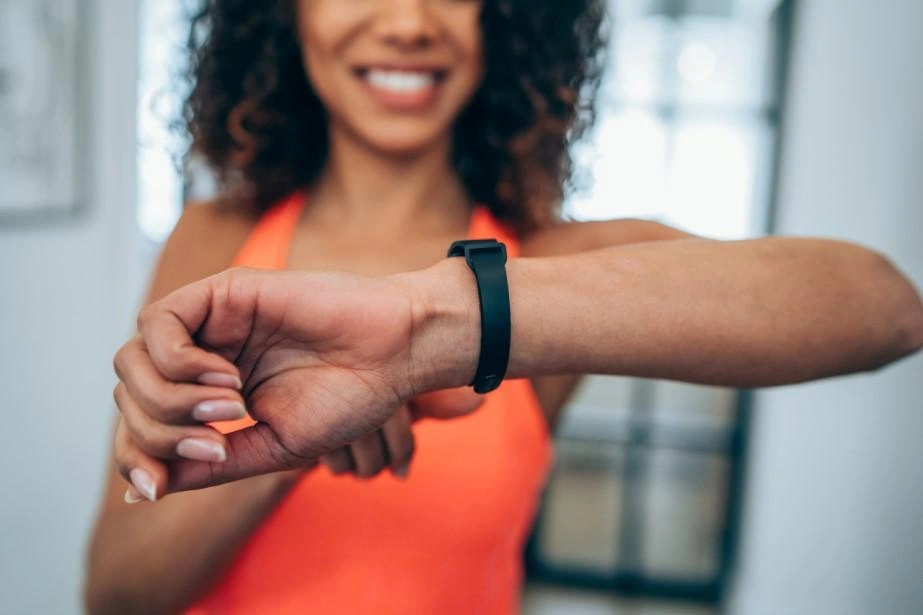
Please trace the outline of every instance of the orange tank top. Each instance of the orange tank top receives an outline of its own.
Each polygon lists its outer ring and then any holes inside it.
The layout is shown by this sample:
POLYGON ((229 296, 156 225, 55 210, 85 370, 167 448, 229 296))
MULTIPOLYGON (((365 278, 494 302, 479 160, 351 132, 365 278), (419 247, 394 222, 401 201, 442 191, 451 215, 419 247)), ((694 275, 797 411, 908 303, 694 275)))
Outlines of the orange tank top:
MULTIPOLYGON (((310 471, 249 539, 224 577, 187 614, 311 615, 509 615, 517 612, 522 580, 522 551, 550 465, 552 450, 546 423, 529 380, 509 380, 488 396, 483 406, 470 416, 450 421, 423 421, 415 425, 416 452, 407 481, 399 481, 387 473, 368 481, 333 475, 322 466, 310 471)), ((235 259, 233 265, 269 269, 285 269, 289 244, 306 199, 297 193, 263 215, 235 259)), ((517 238, 483 207, 474 208, 467 238, 496 238, 506 243, 510 256, 519 254, 517 238)), ((249 423, 221 424, 222 432, 238 429, 249 423)))

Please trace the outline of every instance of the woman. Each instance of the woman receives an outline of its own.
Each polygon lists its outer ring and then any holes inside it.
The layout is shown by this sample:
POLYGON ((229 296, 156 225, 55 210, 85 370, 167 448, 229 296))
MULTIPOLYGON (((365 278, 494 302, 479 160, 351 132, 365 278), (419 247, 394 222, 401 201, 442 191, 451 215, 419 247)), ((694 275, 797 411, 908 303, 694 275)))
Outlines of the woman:
MULTIPOLYGON (((440 260, 450 242, 463 236, 503 238, 511 253, 546 256, 652 241, 635 255, 661 276, 650 283, 667 296, 714 295, 696 284, 695 271, 718 271, 732 292, 722 299, 731 318, 717 323, 723 347, 709 348, 712 363, 706 371, 657 340, 659 354, 636 348, 648 365, 626 363, 622 372, 740 384, 788 382, 882 365, 918 347, 919 299, 903 278, 880 257, 855 246, 824 241, 680 242, 685 233, 642 221, 563 225, 554 214, 568 170, 566 135, 579 132, 576 92, 591 91, 595 82, 599 9, 595 2, 432 0, 281 0, 268 2, 208 1, 194 31, 196 84, 187 110, 195 146, 224 177, 227 191, 221 202, 188 208, 165 249, 149 294, 154 301, 176 288, 234 265, 272 269, 333 270, 379 276, 426 268, 440 260), (747 346, 767 359, 749 368, 721 349, 747 346), (700 263, 685 281, 683 267, 692 256, 700 263), (875 288, 857 288, 856 279, 875 288)), ((408 471, 411 445, 405 436, 414 408, 405 408, 373 434, 325 456, 323 467, 257 477, 200 491, 172 495, 153 505, 128 506, 121 500, 126 487, 114 466, 91 548, 86 595, 90 612, 293 613, 513 613, 521 583, 520 553, 550 461, 548 430, 578 379, 572 375, 507 381, 470 417, 414 425, 416 451, 408 471)), ((222 432, 248 425, 235 377, 218 372, 200 376, 192 422, 181 423, 182 438, 162 456, 220 463, 227 458, 225 438, 202 423, 237 420, 217 425, 222 432)), ((151 419, 170 396, 159 374, 145 373, 143 340, 135 340, 119 353, 117 401, 124 419, 118 433, 157 432, 161 426, 151 419)), ((158 499, 167 484, 154 465, 140 462, 127 472, 133 485, 125 499, 158 499)), ((679 300, 670 314, 641 314, 649 324, 687 322, 701 303, 679 300)), ((416 400, 426 415, 441 404, 472 405, 464 398, 416 400)))

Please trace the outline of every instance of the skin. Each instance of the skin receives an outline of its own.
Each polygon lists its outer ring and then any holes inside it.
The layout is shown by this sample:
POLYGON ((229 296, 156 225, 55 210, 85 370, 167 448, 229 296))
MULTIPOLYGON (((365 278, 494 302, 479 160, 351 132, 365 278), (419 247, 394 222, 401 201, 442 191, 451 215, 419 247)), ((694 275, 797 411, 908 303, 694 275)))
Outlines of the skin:
MULTIPOLYGON (((188 344, 164 348, 164 308, 175 304, 183 313, 210 305, 214 319, 222 316, 221 306, 202 300, 232 281, 242 304, 267 291, 283 305, 291 298, 267 288, 279 277, 222 274, 256 219, 214 204, 189 208, 166 247, 154 277, 140 335, 126 345, 115 360, 121 380, 116 395, 121 414, 108 487, 90 549, 86 602, 90 613, 176 612, 201 595, 228 566, 246 539, 317 459, 333 468, 370 475, 388 467, 387 425, 407 422, 401 411, 448 418, 471 410, 478 404, 466 391, 420 403, 420 392, 464 384, 473 372, 472 333, 477 331, 470 274, 456 262, 441 262, 446 245, 464 234, 471 206, 449 160, 452 121, 473 94, 483 72, 476 2, 437 0, 300 0, 297 6, 305 63, 313 85, 330 113, 330 157, 295 234, 288 258, 290 270, 345 272, 324 280, 342 283, 334 303, 364 309, 361 297, 377 288, 376 326, 404 332, 396 337, 381 336, 374 369, 357 364, 325 371, 306 354, 307 340, 243 367, 188 345, 189 323, 168 327, 188 344), (436 103, 421 112, 394 112, 374 102, 354 75, 355 68, 370 63, 432 65, 450 69, 436 103), (326 390, 365 391, 363 421, 346 425, 337 411, 284 425, 271 412, 276 403, 316 405, 318 369, 331 381, 326 390), (221 436, 190 415, 192 406, 207 399, 240 402, 270 425, 267 439, 221 436), (267 474, 200 491, 178 493, 151 505, 126 506, 121 497, 133 469, 146 472, 158 495, 283 467, 297 470, 267 474), (227 462, 182 461, 176 453, 177 443, 192 436, 227 448, 227 462), (429 373, 400 372, 410 350, 441 368, 429 373), (197 384, 208 373, 232 377, 222 387, 197 384), (429 306, 409 323, 406 303, 429 306), (449 292, 466 300, 443 307, 437 298, 449 292), (458 347, 452 357, 441 356, 437 345, 458 347), (421 336, 406 336, 410 324, 421 336)), ((509 264, 515 309, 512 373, 531 377, 547 419, 551 424, 583 372, 627 373, 733 385, 772 384, 872 368, 914 350, 922 338, 919 299, 900 274, 878 256, 853 245, 815 240, 764 240, 724 244, 700 240, 656 223, 629 220, 604 223, 555 225, 523 240, 524 259, 509 264), (568 297, 574 303, 556 302, 537 318, 540 297, 568 297), (601 355, 595 341, 611 334, 613 355, 601 355), (535 354, 555 359, 553 364, 530 363, 535 354), (552 331, 567 332, 566 340, 542 337, 552 331)), ((301 273, 296 284, 316 292, 318 279, 301 273)), ((210 340, 226 353, 241 342, 232 338, 210 340)), ((285 344, 311 333, 296 322, 285 344)), ((279 321, 279 313, 252 312, 247 317, 279 321)))
MULTIPOLYGON (((668 379, 721 386, 760 387, 796 383, 852 372, 874 370, 919 350, 923 343, 923 305, 915 290, 882 258, 850 244, 829 241, 775 238, 727 243, 693 239, 601 249, 563 257, 517 259, 508 264, 513 328, 508 375, 512 378, 565 373, 611 374, 668 379)), ((298 467, 381 426, 410 398, 427 391, 461 386, 472 379, 478 361, 480 318, 474 278, 461 259, 448 259, 422 271, 383 277, 348 274, 231 270, 186 287, 146 309, 139 319, 150 362, 123 374, 129 388, 150 369, 161 373, 160 388, 167 401, 179 398, 169 392, 170 383, 194 382, 201 373, 222 372, 241 378, 250 411, 260 424, 227 436, 229 459, 219 465, 160 456, 182 435, 168 432, 169 415, 162 410, 152 417, 163 429, 125 432, 116 441, 116 457, 122 473, 144 464, 161 477, 166 491, 197 489, 267 472, 298 467)))

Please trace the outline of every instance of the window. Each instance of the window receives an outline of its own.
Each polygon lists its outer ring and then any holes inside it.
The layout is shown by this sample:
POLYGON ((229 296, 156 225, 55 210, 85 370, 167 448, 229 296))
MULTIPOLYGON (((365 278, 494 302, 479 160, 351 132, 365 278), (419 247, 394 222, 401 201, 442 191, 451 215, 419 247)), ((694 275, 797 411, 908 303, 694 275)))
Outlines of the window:
POLYGON ((138 111, 138 184, 137 207, 138 223, 144 237, 155 243, 164 241, 172 230, 181 213, 184 197, 183 180, 180 161, 188 146, 185 136, 173 124, 179 113, 185 91, 178 78, 182 71, 184 40, 188 26, 188 20, 180 2, 145 0, 140 4, 139 106, 138 111))
MULTIPOLYGON (((564 211, 577 220, 629 217, 655 218, 705 236, 726 239, 759 235, 767 230, 778 131, 780 76, 792 9, 791 0, 610 0, 612 32, 607 72, 598 97, 598 123, 573 151, 578 165, 588 170, 589 185, 568 197, 564 211)), ((568 410, 558 437, 558 460, 527 555, 531 575, 560 582, 707 599, 719 596, 731 564, 747 412, 747 394, 723 389, 622 378, 590 378, 568 410)), ((146 238, 161 242, 174 227, 185 195, 179 161, 189 144, 170 126, 185 93, 175 77, 182 72, 183 42, 188 23, 180 2, 142 2, 138 220, 146 238)))
MULTIPOLYGON (((768 229, 774 159, 778 130, 780 77, 792 3, 769 0, 610 0, 611 39, 607 72, 599 92, 597 126, 574 150, 577 161, 593 170, 588 187, 570 196, 565 209, 574 219, 653 218, 708 237, 728 240, 762 234, 768 229)), ((526 556, 532 577, 560 583, 705 600, 719 600, 733 555, 749 394, 726 389, 627 378, 591 377, 574 398, 559 429, 557 461, 526 556)))

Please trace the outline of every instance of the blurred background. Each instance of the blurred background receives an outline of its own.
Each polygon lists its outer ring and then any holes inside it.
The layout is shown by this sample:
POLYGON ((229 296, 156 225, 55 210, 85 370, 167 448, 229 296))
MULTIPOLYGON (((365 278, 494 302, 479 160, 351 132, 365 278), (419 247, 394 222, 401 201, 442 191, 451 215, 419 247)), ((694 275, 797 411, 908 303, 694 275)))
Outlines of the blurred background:
MULTIPOLYGON (((578 393, 558 434, 558 459, 526 557, 530 580, 524 604, 526 613, 777 614, 913 614, 923 612, 923 403, 923 355, 880 372, 773 390, 738 391, 623 378, 590 378, 578 393)), ((189 159, 181 173, 175 160, 186 144, 169 125, 184 90, 173 81, 182 66, 185 3, 180 0, 3 0, 0 4, 0 262, 0 413, 0 613, 78 613, 85 543, 99 498, 112 418, 112 354, 130 334, 153 260, 186 199, 211 193, 210 178, 189 159)), ((883 252, 923 286, 923 1, 905 0, 610 0, 610 49, 596 127, 574 150, 586 173, 565 204, 568 215, 579 220, 632 216, 654 218, 714 238, 743 238, 769 234, 814 235, 853 240, 883 252)))

